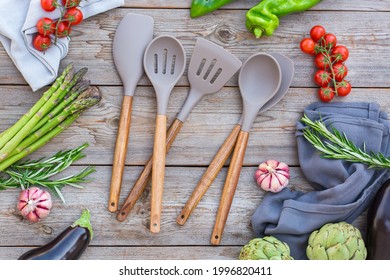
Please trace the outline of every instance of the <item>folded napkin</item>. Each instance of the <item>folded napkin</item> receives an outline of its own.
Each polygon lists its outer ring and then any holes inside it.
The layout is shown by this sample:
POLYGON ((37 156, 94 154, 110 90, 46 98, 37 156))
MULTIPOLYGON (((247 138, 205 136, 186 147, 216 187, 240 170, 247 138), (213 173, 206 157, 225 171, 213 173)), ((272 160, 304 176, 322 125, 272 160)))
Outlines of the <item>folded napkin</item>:
MULTIPOLYGON (((61 13, 57 9, 52 12, 45 12, 41 7, 40 0, 33 0, 29 1, 25 0, 1 0, 0 7, 0 41, 18 69, 31 87, 33 92, 52 82, 57 77, 60 60, 66 56, 68 51, 69 38, 60 38, 57 43, 43 53, 35 50, 32 44, 33 37, 37 30, 35 26, 38 20, 43 17, 48 17, 53 19, 57 19, 61 13)), ((122 5, 124 4, 124 0, 84 0, 79 4, 84 16, 84 19, 122 5)))
MULTIPOLYGON (((296 259, 307 259, 305 250, 310 233, 327 223, 345 221, 351 223, 365 210, 382 184, 390 177, 390 169, 368 169, 366 165, 359 163, 350 163, 343 160, 325 159, 304 137, 302 132, 305 127, 303 123, 298 122, 296 135, 297 139, 299 162, 304 175, 307 180, 315 190, 306 193, 301 191, 288 188, 279 193, 266 195, 252 217, 252 227, 256 236, 272 235, 287 243, 290 247, 292 256, 296 259)), ((367 151, 380 152, 387 156, 390 155, 389 135, 390 125, 386 113, 380 111, 379 105, 375 103, 314 103, 305 108, 304 113, 312 120, 322 120, 330 130, 333 127, 346 134, 348 138, 361 148, 365 143, 367 151)))

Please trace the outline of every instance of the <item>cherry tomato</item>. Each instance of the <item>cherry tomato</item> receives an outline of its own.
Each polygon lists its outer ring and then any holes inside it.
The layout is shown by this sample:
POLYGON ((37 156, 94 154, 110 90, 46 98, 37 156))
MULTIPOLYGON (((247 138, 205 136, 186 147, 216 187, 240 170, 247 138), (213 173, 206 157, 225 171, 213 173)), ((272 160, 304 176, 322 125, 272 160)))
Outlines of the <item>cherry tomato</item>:
POLYGON ((70 8, 78 6, 80 4, 81 0, 62 0, 62 3, 65 8, 70 8))
POLYGON ((345 46, 341 46, 341 45, 333 48, 332 53, 333 58, 334 56, 334 61, 341 61, 343 62, 347 60, 349 56, 349 52, 347 48, 345 46))
POLYGON ((337 84, 337 92, 338 96, 346 96, 350 93, 352 88, 350 82, 344 80, 338 83, 337 84))
POLYGON ((57 0, 41 0, 41 6, 45 11, 50 12, 54 11, 56 9, 57 5, 57 0))
POLYGON ((41 18, 37 23, 36 27, 38 32, 39 33, 45 36, 47 36, 51 35, 54 31, 55 27, 53 24, 53 20, 45 17, 46 18, 41 18))
POLYGON ((71 32, 71 28, 66 21, 66 23, 62 21, 57 25, 57 31, 56 35, 59 37, 64 37, 69 36, 71 32))
POLYGON ((324 54, 320 53, 316 55, 314 59, 314 62, 317 67, 317 68, 321 69, 325 69, 330 68, 330 62, 331 64, 330 58, 325 56, 324 54))
POLYGON ((314 76, 314 81, 317 85, 322 87, 327 86, 328 86, 332 79, 332 74, 322 69, 321 69, 317 71, 314 76))
POLYGON ((64 16, 64 20, 65 18, 70 24, 71 25, 76 25, 80 24, 83 19, 83 13, 77 8, 71 8, 67 10, 64 16))
POLYGON ((300 47, 303 52, 311 55, 315 55, 315 42, 310 38, 306 38, 302 40, 300 44, 300 47))
POLYGON ((339 62, 337 63, 335 63, 332 68, 335 76, 335 80, 338 82, 340 82, 346 77, 348 73, 348 69, 347 68, 343 63, 339 62))
POLYGON ((319 97, 321 101, 326 102, 330 102, 334 97, 335 93, 333 88, 331 87, 321 87, 318 92, 319 97))
POLYGON ((325 37, 326 31, 325 33, 325 28, 319 25, 315 25, 317 26, 312 27, 310 31, 310 37, 316 42, 318 42, 324 35, 325 37))
POLYGON ((46 36, 41 35, 43 34, 38 33, 34 38, 33 40, 33 44, 34 48, 40 51, 44 51, 50 47, 51 45, 51 41, 50 37, 46 36))
POLYGON ((321 44, 326 47, 335 47, 337 43, 337 39, 336 36, 330 33, 327 34, 326 33, 322 40, 321 44))

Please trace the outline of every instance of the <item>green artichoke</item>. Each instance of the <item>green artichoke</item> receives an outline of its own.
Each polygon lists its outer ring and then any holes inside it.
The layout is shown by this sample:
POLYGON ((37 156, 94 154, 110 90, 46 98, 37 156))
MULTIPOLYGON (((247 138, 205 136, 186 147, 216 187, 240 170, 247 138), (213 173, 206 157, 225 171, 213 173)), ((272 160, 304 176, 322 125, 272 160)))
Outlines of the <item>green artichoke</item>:
POLYGON ((318 230, 313 231, 309 237, 308 244, 306 251, 307 257, 311 260, 365 260, 367 255, 367 251, 363 240, 360 231, 352 225, 345 222, 340 222, 338 223, 330 223, 326 224, 318 230))
POLYGON ((285 243, 272 236, 266 236, 262 238, 257 238, 253 239, 242 248, 240 252, 239 259, 242 260, 294 260, 290 255, 290 250, 289 246, 285 243))

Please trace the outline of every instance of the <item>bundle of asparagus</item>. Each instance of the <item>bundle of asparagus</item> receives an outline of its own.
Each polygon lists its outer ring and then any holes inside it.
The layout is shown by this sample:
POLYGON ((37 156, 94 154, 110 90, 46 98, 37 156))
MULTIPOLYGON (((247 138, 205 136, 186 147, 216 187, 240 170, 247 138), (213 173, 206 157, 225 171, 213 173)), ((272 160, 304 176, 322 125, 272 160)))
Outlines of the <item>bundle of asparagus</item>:
POLYGON ((75 71, 73 64, 69 64, 53 84, 42 96, 28 112, 23 116, 12 126, 0 134, 0 171, 2 171, 14 163, 32 153, 41 147, 68 127, 80 116, 82 112, 98 103, 101 99, 101 94, 98 88, 90 86, 89 81, 83 79, 83 78, 88 69, 84 68, 76 72, 75 71))

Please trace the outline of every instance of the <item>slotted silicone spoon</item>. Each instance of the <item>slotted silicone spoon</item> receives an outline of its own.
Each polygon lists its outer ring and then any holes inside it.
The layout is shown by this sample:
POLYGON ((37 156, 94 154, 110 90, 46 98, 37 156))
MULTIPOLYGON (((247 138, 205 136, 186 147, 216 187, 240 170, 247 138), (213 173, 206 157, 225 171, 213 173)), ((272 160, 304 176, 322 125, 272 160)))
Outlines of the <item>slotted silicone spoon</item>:
POLYGON ((166 116, 169 98, 173 88, 184 72, 186 65, 186 57, 184 49, 181 43, 175 37, 165 35, 159 36, 152 40, 145 51, 144 60, 145 71, 151 82, 155 90, 157 99, 157 112, 152 164, 152 179, 151 204, 150 231, 157 234, 160 230, 160 225, 162 206, 162 198, 164 185, 166 150, 166 126, 167 116, 166 116))
MULTIPOLYGON (((240 68, 242 64, 240 60, 228 52, 220 46, 212 42, 202 38, 198 38, 190 62, 188 72, 188 79, 191 87, 186 100, 180 111, 167 132, 166 147, 166 151, 168 152, 175 139, 192 110, 205 95, 216 93, 223 87, 240 68)), ((151 177, 152 165, 152 157, 146 164, 140 176, 134 185, 125 202, 117 214, 118 221, 124 221, 139 198, 145 189, 151 177)))
MULTIPOLYGON (((202 198, 217 176, 227 160, 233 151, 239 133, 241 129, 242 121, 242 116, 238 124, 233 129, 214 157, 206 171, 198 183, 176 220, 179 225, 184 225, 187 220, 202 198)), ((291 84, 294 74, 294 64, 292 60, 282 54, 276 53, 270 53, 278 62, 280 66, 282 74, 282 79, 280 87, 276 94, 260 109, 259 114, 263 113, 278 103, 286 94, 291 84)))
POLYGON ((223 232, 237 185, 240 175, 248 141, 249 136, 249 132, 260 109, 276 94, 280 87, 282 74, 277 60, 270 55, 263 53, 259 53, 250 57, 244 64, 239 75, 239 85, 243 102, 242 125, 237 140, 222 193, 215 223, 211 239, 211 242, 214 246, 220 244, 223 232))
POLYGON ((129 13, 122 19, 117 28, 113 43, 113 56, 116 68, 124 86, 124 94, 121 111, 114 155, 108 209, 111 212, 115 212, 118 208, 118 204, 127 150, 131 119, 132 106, 132 102, 135 89, 144 72, 143 63, 142 64, 145 49, 153 38, 153 26, 154 22, 152 17, 144 15, 129 13))

